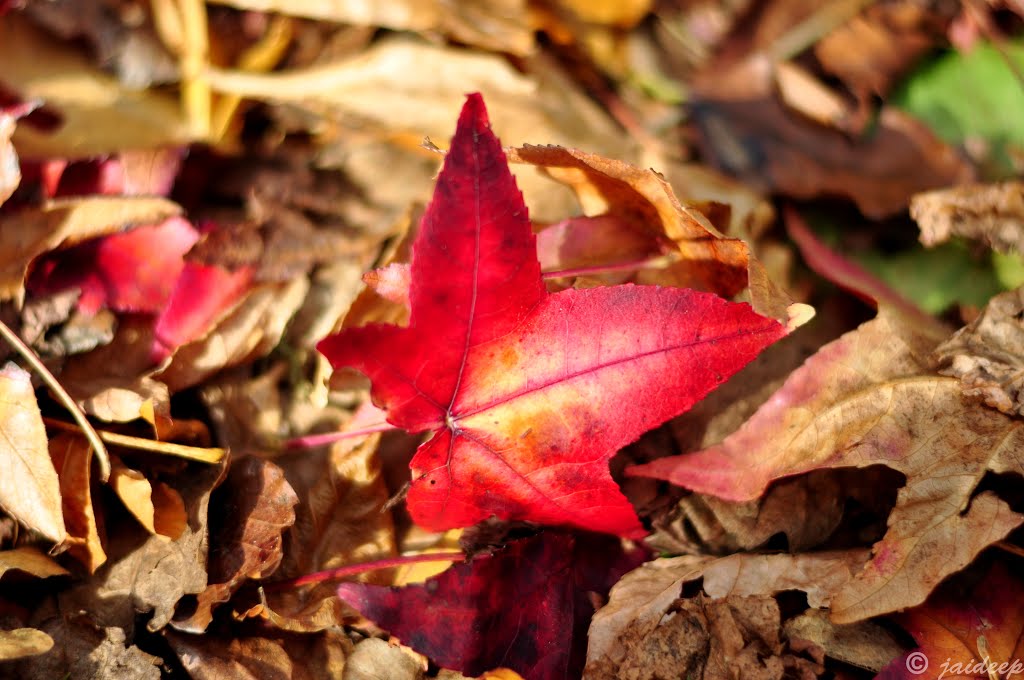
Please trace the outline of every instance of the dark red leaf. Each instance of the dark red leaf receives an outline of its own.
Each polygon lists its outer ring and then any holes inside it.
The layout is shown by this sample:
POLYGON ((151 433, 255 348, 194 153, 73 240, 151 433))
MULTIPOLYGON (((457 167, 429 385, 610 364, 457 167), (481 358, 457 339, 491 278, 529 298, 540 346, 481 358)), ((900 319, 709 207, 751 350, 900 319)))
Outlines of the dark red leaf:
POLYGON ((551 532, 516 542, 497 553, 474 558, 472 562, 457 564, 421 585, 398 588, 349 583, 339 586, 339 596, 406 644, 441 665, 474 677, 497 667, 508 667, 526 678, 551 679, 579 677, 583 667, 588 626, 594 610, 590 593, 606 594, 614 582, 645 559, 643 550, 623 551, 619 540, 597 535, 574 536, 563 533, 551 532))

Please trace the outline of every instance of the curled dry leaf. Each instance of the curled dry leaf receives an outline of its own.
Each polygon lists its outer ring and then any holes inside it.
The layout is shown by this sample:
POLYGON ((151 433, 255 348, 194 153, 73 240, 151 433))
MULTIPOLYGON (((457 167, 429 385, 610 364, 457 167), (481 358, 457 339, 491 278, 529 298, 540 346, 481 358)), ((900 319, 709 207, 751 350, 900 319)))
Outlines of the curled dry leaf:
POLYGON ((283 634, 224 639, 209 635, 199 636, 167 631, 165 637, 191 678, 195 680, 220 680, 224 678, 286 678, 290 680, 341 680, 352 645, 347 636, 337 631, 327 631, 311 635, 283 634))
POLYGON ((0 508, 21 523, 54 543, 62 543, 66 538, 59 479, 49 455, 46 432, 29 374, 13 363, 9 363, 0 370, 0 471, 0 508))
POLYGON ((156 197, 89 197, 85 198, 54 199, 37 208, 26 208, 3 218, 0 233, 0 300, 15 299, 20 301, 25 293, 23 288, 25 277, 32 263, 37 257, 62 245, 68 245, 143 224, 154 224, 179 214, 182 208, 167 199, 156 197))
POLYGON ((931 373, 929 358, 938 341, 926 327, 906 323, 883 308, 878 317, 827 345, 801 367, 746 424, 719 445, 691 454, 667 458, 632 468, 628 473, 666 479, 682 486, 731 500, 750 500, 759 497, 773 480, 818 469, 884 465, 906 475, 884 537, 875 545, 872 560, 856 578, 838 588, 830 600, 833 621, 850 623, 921 603, 942 579, 968 565, 985 546, 1001 539, 1023 520, 990 490, 971 497, 985 472, 1024 474, 1017 451, 1024 443, 1024 432, 1018 422, 965 400, 958 381, 931 373))
POLYGON ((68 551, 75 558, 92 574, 107 560, 103 545, 96 510, 93 506, 91 472, 92 449, 87 440, 77 435, 59 434, 49 441, 49 451, 59 476, 64 519, 68 535, 67 539, 68 551))
POLYGON ((785 622, 784 630, 788 638, 807 640, 821 647, 829 658, 878 673, 895 658, 901 656, 904 649, 886 628, 876 622, 866 621, 844 625, 831 622, 827 610, 811 609, 785 622))
MULTIPOLYGON (((381 511, 390 496, 381 471, 381 465, 377 451, 381 436, 377 434, 335 442, 330 448, 287 454, 276 459, 301 501, 295 508, 295 524, 285 537, 285 556, 278 574, 282 578, 294 578, 347 565, 393 556, 396 552, 395 533, 391 513, 381 511)), ((271 591, 266 594, 269 618, 278 627, 299 632, 320 630, 338 625, 353 612, 338 600, 335 584, 329 582, 305 587, 271 591)), ((351 431, 382 423, 383 413, 368 403, 362 406, 345 426, 344 430, 351 431)), ((390 583, 387 573, 376 572, 364 575, 363 580, 379 583, 390 583)))
POLYGON ((68 575, 70 573, 50 557, 33 547, 27 546, 20 546, 13 549, 0 551, 0 579, 9 571, 19 571, 40 578, 45 578, 56 576, 68 575))
POLYGON ((0 62, 4 63, 3 83, 26 100, 42 100, 61 120, 56 130, 40 130, 28 125, 20 125, 13 136, 22 156, 36 158, 77 158, 115 153, 123 149, 145 149, 178 145, 190 140, 177 100, 153 89, 131 90, 94 65, 78 50, 38 29, 19 13, 8 13, 0 24, 0 62))
POLYGON ((1024 253, 1024 182, 1010 181, 996 184, 974 184, 933 191, 914 196, 910 205, 911 216, 916 220, 921 230, 920 239, 925 246, 932 246, 944 242, 957 235, 981 241, 1001 252, 1024 253))
POLYGON ((282 533, 295 522, 294 507, 298 501, 295 492, 285 479, 282 470, 275 464, 258 458, 248 457, 232 465, 225 481, 214 494, 213 500, 210 542, 212 547, 208 565, 209 585, 198 594, 196 610, 186 618, 175 618, 174 627, 187 632, 202 633, 212 620, 214 608, 223 603, 248 579, 264 579, 275 571, 282 560, 282 533))
POLYGON ((942 367, 942 373, 960 380, 964 394, 1004 413, 1012 415, 1024 415, 1024 287, 994 296, 979 316, 938 347, 935 354, 942 367))
MULTIPOLYGON (((637 655, 628 663, 632 665, 643 662, 642 641, 658 633, 659 628, 666 625, 686 583, 703 578, 703 591, 712 599, 772 596, 785 590, 800 590, 807 594, 808 604, 813 608, 828 607, 830 593, 850 580, 868 557, 867 551, 854 550, 800 555, 761 555, 737 554, 722 558, 691 556, 659 559, 645 564, 624 576, 612 589, 608 604, 596 613, 590 629, 586 672, 613 678, 632 653, 637 655)), ((687 634, 685 629, 669 631, 670 636, 687 634)), ((780 624, 776 613, 776 627, 780 624)))
POLYGON ((177 539, 172 539, 159 534, 147 536, 137 529, 133 532, 131 523, 110 534, 111 540, 108 549, 111 559, 77 597, 80 605, 100 620, 123 625, 123 619, 134 620, 136 613, 154 612, 146 626, 153 631, 161 629, 171 620, 178 602, 184 595, 196 595, 207 587, 208 511, 211 491, 220 481, 225 471, 226 462, 215 465, 195 465, 177 478, 183 481, 178 489, 188 512, 188 523, 177 539))

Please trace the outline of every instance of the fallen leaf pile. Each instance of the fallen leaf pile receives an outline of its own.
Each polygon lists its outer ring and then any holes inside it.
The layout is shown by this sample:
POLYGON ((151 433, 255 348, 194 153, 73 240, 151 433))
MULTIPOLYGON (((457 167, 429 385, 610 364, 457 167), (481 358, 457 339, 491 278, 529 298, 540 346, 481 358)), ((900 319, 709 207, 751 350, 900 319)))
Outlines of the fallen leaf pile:
POLYGON ((258 2, 247 0, 0 2, 0 599, 0 678, 670 679, 1010 679, 1024 674, 1024 492, 1024 239, 1023 12, 1018 3, 854 2, 582 2, 578 0, 258 2))

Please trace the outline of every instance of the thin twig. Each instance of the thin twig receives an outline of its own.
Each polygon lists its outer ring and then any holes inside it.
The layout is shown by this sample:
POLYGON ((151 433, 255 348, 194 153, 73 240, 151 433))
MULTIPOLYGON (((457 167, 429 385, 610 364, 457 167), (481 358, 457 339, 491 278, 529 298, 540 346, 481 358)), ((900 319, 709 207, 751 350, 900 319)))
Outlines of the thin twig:
POLYGON ((97 432, 74 400, 60 384, 35 353, 19 336, 4 323, 0 320, 0 334, 11 346, 31 367, 41 378, 70 413, 93 449, 99 469, 100 478, 104 483, 108 481, 110 473, 110 463, 107 450, 97 432))

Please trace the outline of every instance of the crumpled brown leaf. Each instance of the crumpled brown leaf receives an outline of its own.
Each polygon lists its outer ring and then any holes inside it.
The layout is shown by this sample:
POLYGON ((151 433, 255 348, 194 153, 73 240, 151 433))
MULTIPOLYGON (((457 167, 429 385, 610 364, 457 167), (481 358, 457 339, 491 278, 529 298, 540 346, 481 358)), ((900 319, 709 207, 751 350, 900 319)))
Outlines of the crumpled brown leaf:
MULTIPOLYGON (((350 564, 393 556, 397 550, 391 513, 380 511, 388 499, 388 491, 381 473, 381 465, 377 451, 381 434, 366 437, 341 440, 325 450, 303 451, 275 458, 285 472, 289 482, 303 501, 296 508, 296 522, 286 537, 285 556, 278 574, 282 578, 293 578, 350 564)), ((355 612, 336 597, 336 584, 329 582, 309 586, 267 592, 268 617, 277 627, 298 631, 315 631, 337 625, 355 612)), ((382 422, 381 412, 367 403, 346 425, 345 429, 357 429, 382 422)), ((388 584, 386 573, 370 572, 361 579, 373 583, 388 584)))
POLYGON ((1024 416, 1024 287, 994 296, 976 319, 956 333, 936 349, 935 356, 943 368, 940 373, 960 379, 964 394, 1006 414, 1024 416))
POLYGON ((209 584, 197 597, 197 608, 186 618, 178 617, 171 623, 176 629, 193 633, 202 633, 212 621, 214 608, 227 601, 246 579, 262 579, 274 573, 282 559, 282 533, 295 522, 294 506, 299 499, 276 464, 254 457, 248 457, 233 463, 225 481, 214 495, 213 500, 210 543, 214 547, 208 563, 209 584))
POLYGON ((414 658, 400 647, 378 638, 368 638, 358 643, 346 661, 343 680, 376 680, 387 677, 391 680, 420 680, 423 676, 423 669, 414 658))
POLYGON ((830 602, 833 621, 845 624, 921 603, 942 579, 969 564, 983 548, 1001 539, 1024 520, 991 490, 972 495, 985 472, 1024 474, 1017 451, 1024 443, 1024 431, 1018 421, 976 405, 962 396, 959 381, 933 373, 929 358, 938 341, 930 327, 909 325, 883 307, 878 317, 826 346, 804 364, 746 424, 720 444, 696 453, 656 461, 630 471, 667 479, 690 489, 737 501, 758 498, 772 480, 817 469, 885 465, 905 475, 907 484, 899 490, 885 536, 875 546, 871 562, 852 580, 833 593, 830 602))
POLYGON ((877 673, 896 657, 903 653, 903 648, 883 626, 870 620, 846 625, 836 624, 830 621, 827 610, 810 609, 784 623, 784 632, 788 638, 808 640, 822 648, 828 657, 849 664, 870 670, 877 673))
POLYGON ((1024 183, 1019 180, 993 184, 972 184, 927 192, 914 196, 910 205, 911 216, 916 220, 921 230, 920 239, 925 246, 932 246, 947 241, 953 236, 961 236, 981 241, 998 251, 1024 253, 1024 183))
POLYGON ((0 370, 0 471, 0 508, 28 527, 54 543, 61 543, 67 537, 62 509, 59 481, 48 451, 46 431, 31 382, 30 375, 15 364, 9 363, 0 370))
POLYGON ((276 635, 240 637, 227 640, 211 635, 198 636, 168 631, 164 635, 193 680, 220 680, 226 678, 243 678, 247 679, 278 678, 292 680, 341 680, 346 658, 353 645, 342 632, 326 631, 318 634, 304 635, 281 633, 276 635))
POLYGON ((867 550, 852 550, 800 555, 759 555, 737 554, 722 558, 687 556, 654 560, 627 574, 612 588, 608 604, 595 614, 590 627, 587 670, 603 669, 604 673, 614 673, 629 653, 629 646, 623 642, 627 635, 632 639, 641 640, 653 634, 663 625, 682 594, 684 583, 703 578, 703 591, 713 599, 755 596, 770 596, 786 590, 800 590, 806 593, 810 608, 827 607, 829 594, 851 579, 867 558, 867 550))

